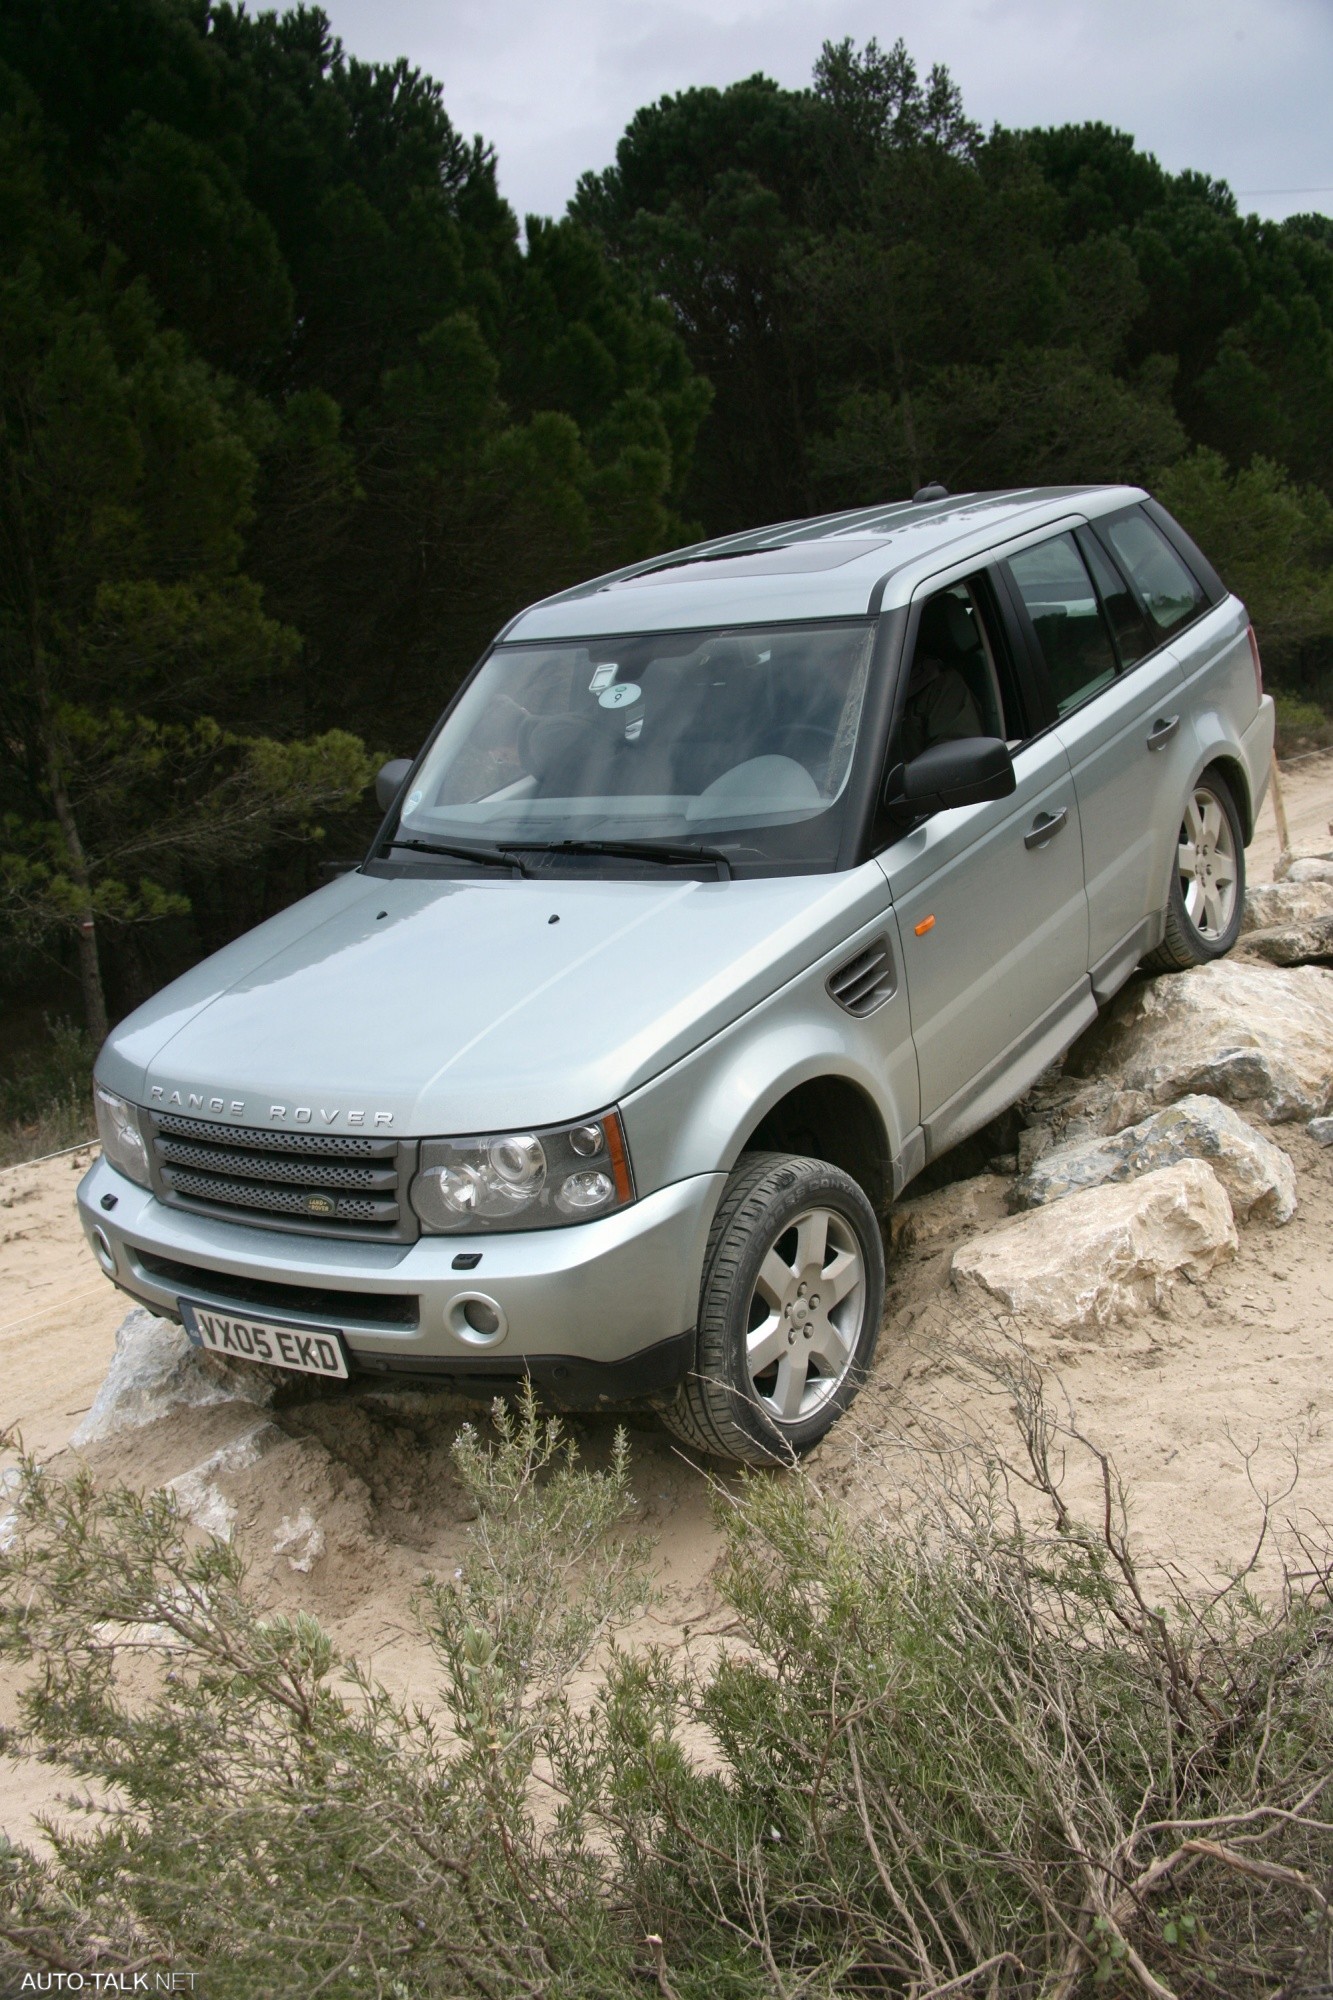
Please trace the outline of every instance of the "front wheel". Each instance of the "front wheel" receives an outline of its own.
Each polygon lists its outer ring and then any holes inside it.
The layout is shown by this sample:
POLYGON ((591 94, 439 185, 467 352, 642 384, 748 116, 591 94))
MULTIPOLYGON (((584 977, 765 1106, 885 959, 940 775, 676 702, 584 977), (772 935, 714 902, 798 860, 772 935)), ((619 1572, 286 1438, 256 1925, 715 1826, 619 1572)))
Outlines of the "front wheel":
POLYGON ((1239 934, 1244 902, 1245 862, 1243 835, 1239 814, 1228 785, 1211 770, 1198 779, 1185 806, 1179 835, 1162 943, 1143 962, 1149 970, 1178 971, 1216 959, 1231 949, 1239 934))
POLYGON ((877 1217, 866 1195, 849 1176, 824 1161, 797 1156, 757 1153, 744 1156, 726 1185, 710 1235, 701 1292, 695 1369, 661 1413, 667 1426, 689 1444, 716 1457, 749 1464, 790 1464, 824 1436, 860 1390, 873 1357, 883 1307, 884 1257, 877 1217))

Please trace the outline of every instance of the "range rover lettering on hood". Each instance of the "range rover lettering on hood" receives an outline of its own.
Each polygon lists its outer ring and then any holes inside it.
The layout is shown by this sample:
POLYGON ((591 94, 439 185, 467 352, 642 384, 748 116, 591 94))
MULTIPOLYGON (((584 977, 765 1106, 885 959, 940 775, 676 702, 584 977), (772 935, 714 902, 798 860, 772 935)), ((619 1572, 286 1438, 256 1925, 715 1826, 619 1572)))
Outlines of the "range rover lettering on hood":
POLYGON ((302 1125, 316 1125, 327 1128, 340 1124, 350 1128, 386 1128, 394 1123, 394 1113, 382 1110, 349 1109, 269 1103, 267 1111, 248 1112, 245 1099, 226 1099, 220 1096, 153 1085, 149 1092, 152 1105, 187 1113, 196 1111, 235 1119, 241 1122, 302 1125))

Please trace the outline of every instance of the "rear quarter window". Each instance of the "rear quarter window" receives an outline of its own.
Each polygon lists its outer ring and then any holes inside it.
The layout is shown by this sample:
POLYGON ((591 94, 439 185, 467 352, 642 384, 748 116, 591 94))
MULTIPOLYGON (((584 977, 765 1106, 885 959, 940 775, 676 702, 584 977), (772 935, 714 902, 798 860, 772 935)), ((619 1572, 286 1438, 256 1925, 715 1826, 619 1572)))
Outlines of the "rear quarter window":
POLYGON ((1098 523, 1101 533, 1136 590, 1158 641, 1165 640, 1195 620, 1209 605, 1203 589, 1158 528, 1138 508, 1098 523))

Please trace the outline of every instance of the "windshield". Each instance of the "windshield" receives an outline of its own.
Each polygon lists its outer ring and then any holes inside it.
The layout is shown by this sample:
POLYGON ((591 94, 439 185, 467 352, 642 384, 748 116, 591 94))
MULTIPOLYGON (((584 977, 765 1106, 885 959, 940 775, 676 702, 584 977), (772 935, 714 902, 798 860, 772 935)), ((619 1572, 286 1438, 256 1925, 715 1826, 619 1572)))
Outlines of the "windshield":
POLYGON ((660 843, 674 852, 703 846, 736 861, 831 867, 841 835, 841 811, 864 701, 874 628, 859 622, 650 635, 497 648, 484 663, 443 726, 403 802, 396 841, 514 847, 529 867, 559 853, 562 843, 660 843))

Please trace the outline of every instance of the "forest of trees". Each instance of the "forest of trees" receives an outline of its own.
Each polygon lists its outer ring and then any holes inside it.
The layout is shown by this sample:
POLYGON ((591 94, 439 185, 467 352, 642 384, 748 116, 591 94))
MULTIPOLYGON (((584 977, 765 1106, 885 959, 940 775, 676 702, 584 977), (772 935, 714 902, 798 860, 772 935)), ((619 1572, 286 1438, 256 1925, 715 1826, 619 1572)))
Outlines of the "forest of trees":
POLYGON ((374 818, 365 787, 379 757, 411 751, 488 636, 525 601, 588 574, 707 533, 906 494, 927 478, 956 489, 1121 478, 1149 483, 1192 529, 1255 613, 1270 679, 1326 701, 1333 692, 1333 220, 1257 221, 1205 173, 1168 174, 1127 135, 1099 125, 982 133, 943 70, 921 77, 903 47, 827 45, 805 91, 759 77, 667 98, 636 113, 607 169, 586 174, 564 218, 518 220, 499 195, 493 151, 454 130, 438 86, 407 63, 368 66, 345 55, 318 8, 259 14, 205 0, 5 0, 0 43, 0 1001, 79 1015, 92 1035, 167 977, 319 880, 320 860, 357 853, 374 818))

